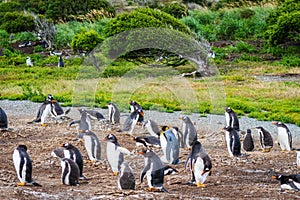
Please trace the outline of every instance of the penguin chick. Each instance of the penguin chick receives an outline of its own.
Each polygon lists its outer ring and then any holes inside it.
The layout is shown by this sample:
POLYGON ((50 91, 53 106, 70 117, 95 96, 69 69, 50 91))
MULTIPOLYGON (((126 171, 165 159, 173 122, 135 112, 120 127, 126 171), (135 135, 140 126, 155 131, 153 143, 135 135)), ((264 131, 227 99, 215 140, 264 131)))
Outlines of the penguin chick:
POLYGON ((122 130, 129 133, 130 134, 132 134, 133 130, 139 119, 139 112, 141 111, 137 110, 133 111, 135 112, 130 113, 130 114, 125 121, 123 125, 123 129, 122 130))
POLYGON ((261 126, 254 128, 257 130, 260 137, 260 143, 262 148, 262 152, 267 153, 265 152, 270 152, 270 151, 273 146, 273 139, 270 133, 262 127, 261 126))
POLYGON ((17 174, 18 178, 20 181, 20 183, 18 183, 18 186, 24 186, 27 184, 29 184, 35 186, 41 186, 41 185, 35 182, 32 178, 32 162, 27 152, 27 147, 24 145, 20 145, 14 150, 13 155, 13 160, 14 164, 17 174))
POLYGON ((230 126, 237 131, 240 131, 239 125, 239 121, 237 116, 235 112, 229 107, 226 107, 225 110, 225 116, 226 122, 226 126, 230 126))
POLYGON ((79 124, 79 129, 78 127, 79 132, 85 132, 91 130, 91 123, 90 118, 85 110, 83 110, 79 113, 81 114, 80 120, 77 120, 70 123, 69 126, 71 126, 75 124, 79 124))
POLYGON ((66 185, 76 186, 79 185, 79 169, 76 163, 71 159, 67 158, 64 158, 62 159, 61 160, 62 174, 61 179, 62 177, 62 183, 66 185))
POLYGON ((247 129, 246 133, 243 139, 243 149, 246 151, 252 151, 254 148, 254 140, 250 129, 247 129))
POLYGON ((6 113, 0 106, 0 129, 7 129, 8 127, 8 122, 6 113))
POLYGON ((101 144, 97 136, 91 131, 87 131, 82 133, 81 134, 80 132, 78 136, 79 140, 83 139, 85 148, 88 154, 88 156, 90 160, 90 162, 94 162, 102 160, 101 159, 101 144))
POLYGON ((295 190, 299 191, 300 189, 300 174, 293 174, 291 175, 278 175, 272 176, 272 179, 276 179, 276 180, 280 181, 280 185, 281 189, 295 190))
POLYGON ((282 152, 289 151, 293 150, 292 145, 292 135, 289 129, 284 123, 280 122, 275 122, 275 121, 271 123, 277 126, 278 134, 278 141, 280 145, 282 152))
POLYGON ((224 132, 225 130, 225 138, 227 146, 227 148, 229 155, 233 157, 234 156, 241 156, 241 148, 240 139, 238 135, 238 134, 235 129, 234 130, 231 126, 227 126, 222 129, 224 132))
POLYGON ((197 133, 196 129, 193 124, 189 117, 185 116, 181 118, 183 122, 183 129, 182 127, 183 133, 183 140, 186 148, 190 149, 193 142, 197 140, 197 133))
POLYGON ((118 187, 120 190, 129 189, 135 190, 135 177, 132 169, 127 162, 123 162, 120 167, 120 170, 118 176, 118 187))
POLYGON ((109 122, 113 124, 119 124, 120 122, 120 112, 116 105, 114 103, 110 102, 108 105, 108 110, 109 122))

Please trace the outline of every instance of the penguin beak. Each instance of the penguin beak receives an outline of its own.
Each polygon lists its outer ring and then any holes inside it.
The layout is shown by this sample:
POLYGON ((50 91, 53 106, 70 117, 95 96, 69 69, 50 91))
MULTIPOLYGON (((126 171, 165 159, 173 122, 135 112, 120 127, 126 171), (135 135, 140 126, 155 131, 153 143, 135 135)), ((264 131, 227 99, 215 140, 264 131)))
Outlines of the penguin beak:
POLYGON ((59 148, 60 147, 64 147, 64 144, 60 144, 59 148))
POLYGON ((277 179, 277 177, 273 175, 272 178, 273 179, 277 179))
POLYGON ((182 117, 177 118, 180 120, 182 120, 182 117))
POLYGON ((133 137, 131 137, 130 140, 135 141, 135 138, 133 137))
POLYGON ((274 124, 278 123, 276 121, 272 121, 272 124, 276 125, 274 124))

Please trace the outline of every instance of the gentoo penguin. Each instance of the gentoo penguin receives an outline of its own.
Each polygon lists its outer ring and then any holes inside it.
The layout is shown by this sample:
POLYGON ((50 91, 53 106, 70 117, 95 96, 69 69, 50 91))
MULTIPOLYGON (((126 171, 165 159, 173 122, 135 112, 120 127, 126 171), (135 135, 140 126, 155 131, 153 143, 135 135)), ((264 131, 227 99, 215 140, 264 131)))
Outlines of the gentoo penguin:
POLYGON ((90 162, 94 162, 102 160, 101 159, 101 144, 97 136, 91 131, 85 131, 87 132, 83 132, 79 133, 78 137, 80 141, 83 139, 85 148, 87 152, 90 162))
POLYGON ((160 141, 157 137, 153 136, 136 136, 138 137, 133 137, 132 140, 134 140, 136 142, 136 146, 143 145, 143 146, 148 148, 153 147, 157 147, 157 148, 161 147, 160 142, 160 141))
POLYGON ((143 123, 143 128, 147 130, 150 134, 151 135, 156 137, 160 135, 160 131, 158 125, 155 121, 151 120, 148 120, 143 123))
POLYGON ((296 160, 296 164, 299 169, 300 167, 300 149, 297 149, 296 160))
POLYGON ((252 151, 254 148, 254 140, 250 129, 247 129, 245 136, 244 134, 243 143, 243 149, 246 151, 252 151))
POLYGON ((120 112, 116 105, 114 103, 110 102, 108 105, 108 110, 109 122, 113 124, 119 124, 120 122, 120 112))
POLYGON ((55 157, 63 158, 67 158, 71 159, 78 165, 80 176, 81 180, 82 179, 86 178, 83 175, 83 160, 82 155, 79 149, 74 146, 70 143, 63 143, 60 148, 56 148, 56 149, 52 151, 51 155, 55 157))
POLYGON ((190 184, 196 184, 198 188, 199 187, 203 187, 207 186, 203 183, 205 182, 208 175, 210 175, 212 166, 211 160, 209 156, 204 150, 200 142, 198 141, 194 141, 190 152, 185 163, 185 170, 188 165, 189 165, 190 170, 191 174, 191 180, 187 183, 190 184))
POLYGON ((132 134, 134 128, 138 121, 140 116, 139 115, 139 110, 135 110, 134 112, 130 113, 130 114, 125 121, 123 125, 123 129, 122 130, 129 133, 130 134, 132 134))
POLYGON ((121 190, 127 189, 131 189, 134 190, 135 188, 135 177, 132 169, 127 162, 123 162, 120 167, 120 170, 118 176, 118 188, 121 190))
POLYGON ((234 129, 230 126, 226 126, 221 130, 225 131, 225 136, 227 147, 228 152, 230 156, 241 156, 241 145, 239 136, 236 130, 234 129))
POLYGON ((166 132, 161 131, 160 140, 161 147, 163 152, 163 157, 160 159, 164 162, 170 164, 178 164, 179 162, 179 144, 177 139, 172 131, 172 129, 168 129, 166 132))
POLYGON ((24 145, 20 145, 14 150, 13 155, 13 160, 14 164, 17 174, 18 178, 20 181, 20 183, 18 183, 18 186, 24 186, 27 184, 29 184, 35 186, 41 186, 41 185, 35 182, 32 178, 32 162, 27 152, 27 147, 24 145))
POLYGON ((7 129, 8 127, 8 122, 6 113, 0 106, 0 129, 7 129))
POLYGON ((183 140, 186 148, 189 149, 190 149, 193 142, 197 140, 197 133, 196 129, 193 124, 189 117, 185 116, 181 118, 183 122, 183 129, 182 127, 183 133, 183 140))
POLYGON ((107 159, 109 163, 114 175, 118 175, 118 173, 120 169, 120 167, 124 160, 124 153, 129 154, 131 153, 126 149, 120 146, 120 145, 117 140, 116 136, 112 134, 108 134, 104 139, 107 143, 107 147, 106 151, 107 155, 107 159))
POLYGON ((147 149, 147 148, 142 147, 137 149, 137 154, 142 154, 144 157, 145 165, 140 175, 140 182, 142 183, 145 176, 147 177, 148 186, 148 190, 151 191, 160 191, 167 192, 163 185, 164 183, 164 167, 160 159, 151 149, 147 149))
POLYGON ((81 110, 80 112, 81 116, 80 120, 73 121, 68 125, 71 126, 75 124, 79 124, 79 132, 85 132, 91 130, 91 123, 90 118, 85 110, 81 110))
POLYGON ((272 176, 272 179, 276 179, 276 180, 280 181, 280 185, 281 189, 295 190, 299 191, 300 189, 300 174, 293 174, 291 175, 276 175, 272 176))
POLYGON ((178 174, 178 170, 177 170, 174 168, 168 165, 164 166, 164 176, 178 174))
POLYGON ((62 57, 62 53, 59 57, 58 63, 58 67, 64 67, 65 65, 62 57))
POLYGON ((280 122, 275 122, 275 121, 271 123, 275 125, 276 125, 278 130, 278 141, 280 145, 282 152, 289 151, 293 150, 292 145, 292 135, 289 129, 284 123, 280 122))
POLYGON ((33 64, 30 57, 26 57, 26 65, 32 67, 33 67, 33 64))
POLYGON ((77 110, 80 112, 80 113, 84 111, 85 112, 86 112, 91 119, 104 120, 105 120, 105 118, 102 113, 98 112, 100 111, 85 109, 81 108, 77 110))
POLYGON ((230 126, 237 131, 240 131, 239 125, 239 121, 237 116, 235 112, 229 107, 226 107, 225 110, 225 116, 226 122, 226 126, 230 126))
POLYGON ((270 151, 273 146, 273 139, 270 133, 262 127, 261 126, 254 128, 257 130, 260 137, 260 143, 262 148, 262 152, 267 153, 265 152, 270 152, 270 151))
POLYGON ((76 163, 71 159, 67 158, 64 158, 62 159, 61 160, 62 174, 61 179, 62 177, 62 183, 66 185, 76 186, 79 185, 79 169, 76 163))
POLYGON ((129 102, 130 106, 130 110, 131 110, 130 112, 132 113, 137 110, 139 111, 138 114, 139 114, 138 123, 142 123, 144 120, 144 112, 142 108, 138 103, 133 100, 132 100, 129 102))

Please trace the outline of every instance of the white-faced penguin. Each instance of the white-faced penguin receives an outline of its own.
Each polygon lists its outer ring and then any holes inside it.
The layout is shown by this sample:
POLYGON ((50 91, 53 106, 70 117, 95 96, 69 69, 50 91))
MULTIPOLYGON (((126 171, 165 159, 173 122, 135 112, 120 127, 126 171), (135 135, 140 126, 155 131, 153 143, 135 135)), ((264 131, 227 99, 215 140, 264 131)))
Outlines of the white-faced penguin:
POLYGON ((14 164, 17 174, 19 181, 18 186, 24 186, 27 184, 29 184, 35 186, 41 186, 41 185, 35 182, 32 178, 32 162, 27 152, 27 147, 24 145, 20 145, 14 150, 13 155, 13 160, 14 164))
POLYGON ((191 174, 191 180, 187 183, 190 184, 196 184, 198 188, 199 187, 203 187, 207 186, 203 183, 206 181, 207 177, 211 173, 212 165, 211 160, 209 156, 204 150, 200 142, 198 141, 194 141, 190 152, 185 163, 185 170, 188 165, 189 165, 190 170, 191 174))
POLYGON ((177 139, 172 131, 172 129, 168 129, 166 132, 161 131, 160 140, 160 142, 163 153, 162 161, 169 164, 179 164, 179 144, 177 139))
POLYGON ((227 147, 228 152, 230 156, 241 156, 241 145, 239 136, 236 130, 234 129, 230 126, 226 126, 221 130, 225 131, 225 136, 227 147))
POLYGON ((164 182, 164 167, 160 159, 152 150, 145 148, 141 147, 143 148, 138 148, 137 151, 138 154, 142 154, 144 157, 145 165, 140 175, 141 184, 145 176, 147 177, 148 186, 148 190, 151 191, 160 191, 167 192, 163 186, 164 182))
POLYGON ((76 186, 79 185, 79 169, 76 163, 71 159, 67 158, 64 158, 62 159, 61 160, 62 174, 61 179, 62 177, 62 183, 66 185, 76 186))
POLYGON ((116 105, 114 103, 110 102, 108 105, 108 110, 109 122, 113 124, 119 124, 120 122, 120 112, 116 105))
POLYGON ((183 122, 183 129, 182 127, 183 133, 183 140, 186 148, 189 149, 190 149, 193 142, 197 140, 197 133, 196 129, 193 124, 189 117, 185 116, 181 118, 183 122))
POLYGON ((132 169, 127 162, 123 162, 120 167, 120 170, 118 176, 118 188, 121 190, 129 189, 134 190, 135 188, 135 177, 132 169))
POLYGON ((139 115, 139 110, 135 110, 134 112, 130 113, 130 114, 125 121, 123 125, 123 127, 122 131, 129 132, 127 133, 132 134, 134 128, 138 121, 140 116, 139 115))
POLYGON ((254 141, 253 136, 250 129, 247 129, 245 136, 244 134, 243 143, 243 149, 246 151, 252 151, 254 148, 254 141))
POLYGON ((225 110, 225 116, 226 122, 226 126, 230 126, 237 131, 240 131, 239 122, 238 118, 236 114, 230 107, 226 107, 225 110))
POLYGON ((88 154, 88 156, 90 160, 90 162, 94 162, 102 160, 101 159, 101 144, 97 136, 91 131, 87 131, 85 132, 79 133, 78 137, 80 140, 83 139, 85 148, 88 154))
POLYGON ((0 129, 7 129, 8 127, 8 122, 6 113, 0 106, 0 129))
POLYGON ((137 110, 139 111, 138 114, 139 114, 138 123, 142 123, 144 120, 144 112, 141 106, 136 102, 132 100, 129 102, 130 106, 130 110, 131 110, 130 112, 132 113, 137 110))
POLYGON ((148 148, 152 147, 156 147, 157 148, 161 147, 160 142, 160 140, 155 136, 136 136, 138 137, 133 137, 132 140, 134 140, 136 142, 136 146, 143 145, 143 146, 148 148))
POLYGON ((120 169, 120 167, 124 160, 124 153, 129 154, 131 153, 126 149, 120 146, 115 135, 111 134, 108 134, 104 139, 107 143, 107 150, 106 148, 107 159, 109 163, 114 175, 118 175, 118 173, 120 169))
POLYGON ((284 123, 280 122, 272 122, 272 124, 276 125, 278 130, 278 141, 280 145, 282 152, 289 151, 293 150, 292 145, 292 135, 289 129, 284 123))
POLYGON ((58 67, 64 67, 65 65, 62 57, 62 53, 59 57, 58 63, 58 67))
POLYGON ((272 176, 272 179, 276 179, 276 180, 280 181, 280 185, 281 189, 294 190, 300 191, 300 174, 293 174, 291 175, 276 175, 272 176))
POLYGON ((158 124, 154 121, 152 120, 148 120, 143 123, 143 128, 147 130, 150 134, 151 135, 157 137, 160 135, 160 132, 158 124))
POLYGON ((65 143, 61 145, 61 148, 56 148, 51 154, 52 156, 61 158, 69 158, 73 160, 78 166, 80 174, 80 178, 82 179, 86 178, 83 175, 83 160, 82 155, 79 149, 74 146, 70 143, 65 143))
POLYGON ((260 143, 262 148, 262 152, 267 153, 265 152, 270 152, 270 151, 273 146, 273 139, 270 133, 262 127, 260 126, 255 128, 258 132, 260 139, 260 143))
POLYGON ((75 124, 79 124, 79 129, 78 127, 79 132, 85 132, 91 130, 91 122, 90 118, 85 110, 81 110, 80 112, 81 116, 80 120, 77 120, 70 123, 69 126, 71 126, 75 124))

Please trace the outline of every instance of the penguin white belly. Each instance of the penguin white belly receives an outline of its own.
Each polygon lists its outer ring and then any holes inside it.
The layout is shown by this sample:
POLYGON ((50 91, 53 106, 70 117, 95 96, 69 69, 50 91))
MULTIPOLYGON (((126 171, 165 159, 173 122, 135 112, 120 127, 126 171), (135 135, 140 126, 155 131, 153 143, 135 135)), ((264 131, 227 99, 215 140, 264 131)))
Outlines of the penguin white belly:
POLYGON ((281 127, 278 127, 278 140, 280 144, 281 149, 284 150, 291 151, 291 147, 290 147, 288 135, 285 129, 281 127))
POLYGON ((167 151, 166 153, 167 141, 166 139, 162 134, 160 138, 161 148, 163 152, 163 156, 161 160, 164 162, 169 162, 167 159, 167 154, 166 156, 167 151))
POLYGON ((153 166, 152 163, 150 168, 146 173, 147 181, 149 188, 153 188, 152 182, 151 184, 152 177, 151 173, 153 169, 153 166))
POLYGON ((119 171, 118 167, 118 163, 119 157, 120 152, 117 151, 116 145, 110 142, 107 142, 107 158, 109 163, 111 167, 113 172, 117 172, 119 171))
POLYGON ((20 168, 21 158, 19 152, 16 150, 15 149, 13 155, 13 159, 14 165, 17 173, 18 179, 21 181, 19 182, 23 182, 22 177, 21 178, 22 174, 20 174, 20 168))
POLYGON ((92 147, 92 142, 93 142, 91 137, 87 136, 83 136, 84 140, 84 144, 89 158, 91 160, 95 160, 94 156, 93 158, 92 147))
POLYGON ((188 137, 188 132, 186 124, 184 122, 182 129, 184 131, 183 134, 184 139, 184 143, 186 147, 186 148, 190 148, 188 137))
POLYGON ((204 183, 208 174, 209 173, 206 173, 202 175, 202 173, 204 169, 204 165, 203 160, 199 157, 198 157, 194 165, 194 169, 193 169, 195 177, 196 182, 198 182, 202 184, 204 183))
POLYGON ((61 161, 62 171, 62 175, 63 183, 67 185, 70 185, 69 179, 70 173, 71 172, 69 164, 67 162, 61 161), (64 171, 67 170, 68 170, 68 173, 64 175, 64 171))
POLYGON ((231 126, 230 121, 230 116, 226 111, 225 114, 226 126, 231 126))
POLYGON ((226 130, 225 137, 226 137, 225 140, 226 138, 227 149, 230 156, 233 157, 233 155, 230 142, 231 138, 230 133, 227 131, 226 130))
POLYGON ((149 121, 146 126, 147 129, 150 134, 151 135, 156 137, 157 135, 153 130, 151 127, 151 125, 149 121))
POLYGON ((41 119, 41 124, 44 124, 46 120, 46 119, 49 114, 51 110, 51 105, 49 104, 47 104, 42 114, 41 119))
POLYGON ((300 152, 298 151, 297 150, 297 155, 296 159, 297 167, 300 168, 300 152))

